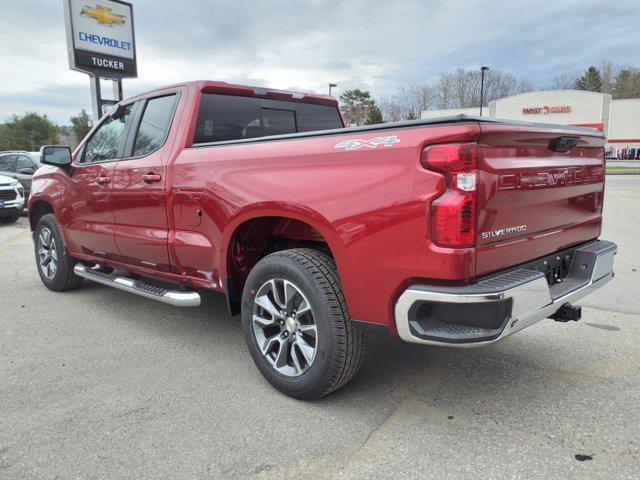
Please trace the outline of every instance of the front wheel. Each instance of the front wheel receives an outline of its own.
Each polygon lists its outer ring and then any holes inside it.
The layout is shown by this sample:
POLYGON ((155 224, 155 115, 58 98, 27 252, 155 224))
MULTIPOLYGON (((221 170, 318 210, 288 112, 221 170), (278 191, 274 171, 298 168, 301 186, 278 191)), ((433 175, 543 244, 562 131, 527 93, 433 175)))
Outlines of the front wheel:
POLYGON ((335 264, 331 257, 313 249, 292 249, 274 253, 262 258, 251 271, 245 284, 242 302, 242 317, 244 334, 251 355, 262 375, 276 388, 287 395, 301 399, 319 398, 342 387, 354 376, 360 366, 363 354, 363 337, 361 332, 354 327, 350 319, 335 264))
POLYGON ((76 275, 73 270, 76 262, 70 255, 63 243, 54 214, 45 214, 38 222, 35 233, 35 256, 39 274, 42 281, 47 288, 54 291, 64 291, 74 289, 81 285, 83 278, 76 275))

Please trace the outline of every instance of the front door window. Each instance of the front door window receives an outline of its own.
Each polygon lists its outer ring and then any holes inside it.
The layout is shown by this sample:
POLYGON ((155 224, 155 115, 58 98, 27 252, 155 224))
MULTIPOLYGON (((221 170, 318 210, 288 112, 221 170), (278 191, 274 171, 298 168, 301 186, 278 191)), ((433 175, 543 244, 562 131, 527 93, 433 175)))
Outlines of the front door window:
POLYGON ((106 120, 93 135, 86 144, 85 153, 83 163, 93 163, 120 158, 124 145, 126 126, 131 114, 132 104, 123 108, 121 113, 106 120))

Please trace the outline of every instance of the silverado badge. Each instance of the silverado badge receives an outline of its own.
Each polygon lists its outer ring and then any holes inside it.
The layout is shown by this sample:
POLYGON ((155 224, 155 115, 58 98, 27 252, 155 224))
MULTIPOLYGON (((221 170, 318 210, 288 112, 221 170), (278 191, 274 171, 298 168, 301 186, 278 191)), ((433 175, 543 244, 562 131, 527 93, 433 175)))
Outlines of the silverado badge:
POLYGON ((484 232, 481 232, 481 239, 485 239, 502 236, 510 234, 519 232, 523 232, 527 230, 527 225, 521 225, 517 226, 513 226, 484 232))

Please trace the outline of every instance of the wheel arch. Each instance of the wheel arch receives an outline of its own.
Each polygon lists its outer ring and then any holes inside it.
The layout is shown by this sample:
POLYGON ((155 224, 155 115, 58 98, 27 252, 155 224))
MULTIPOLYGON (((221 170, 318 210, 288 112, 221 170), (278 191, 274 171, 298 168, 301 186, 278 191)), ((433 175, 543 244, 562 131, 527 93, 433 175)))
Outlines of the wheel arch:
POLYGON ((324 251, 335 260, 339 272, 344 249, 341 241, 328 220, 318 213, 306 207, 290 205, 285 208, 281 205, 264 208, 264 204, 261 208, 248 210, 235 217, 225 230, 221 244, 223 248, 220 253, 220 270, 230 311, 234 314, 239 313, 239 302, 246 277, 253 266, 262 258, 268 254, 277 251, 304 246, 324 251))
POLYGON ((54 209, 51 203, 46 200, 39 199, 30 203, 28 212, 30 228, 33 233, 37 227, 39 220, 45 215, 49 213, 55 213, 54 209))

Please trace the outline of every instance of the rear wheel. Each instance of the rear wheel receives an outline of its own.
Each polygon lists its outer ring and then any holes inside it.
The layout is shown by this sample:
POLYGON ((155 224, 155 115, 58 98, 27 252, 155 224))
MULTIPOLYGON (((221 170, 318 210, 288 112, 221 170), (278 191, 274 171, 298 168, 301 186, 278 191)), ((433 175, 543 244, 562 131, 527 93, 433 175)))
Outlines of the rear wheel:
POLYGON ((82 284, 83 279, 75 274, 73 270, 76 262, 70 255, 63 243, 54 214, 45 214, 39 221, 35 233, 35 253, 38 270, 41 279, 45 286, 51 290, 56 291, 64 291, 74 289, 78 287, 82 284))
POLYGON ((357 372, 363 356, 363 334, 354 328, 350 319, 335 264, 329 256, 312 249, 293 249, 274 253, 263 258, 252 270, 245 284, 242 303, 243 330, 252 358, 263 375, 272 385, 285 394, 301 399, 318 398, 338 389, 348 382, 357 372))

